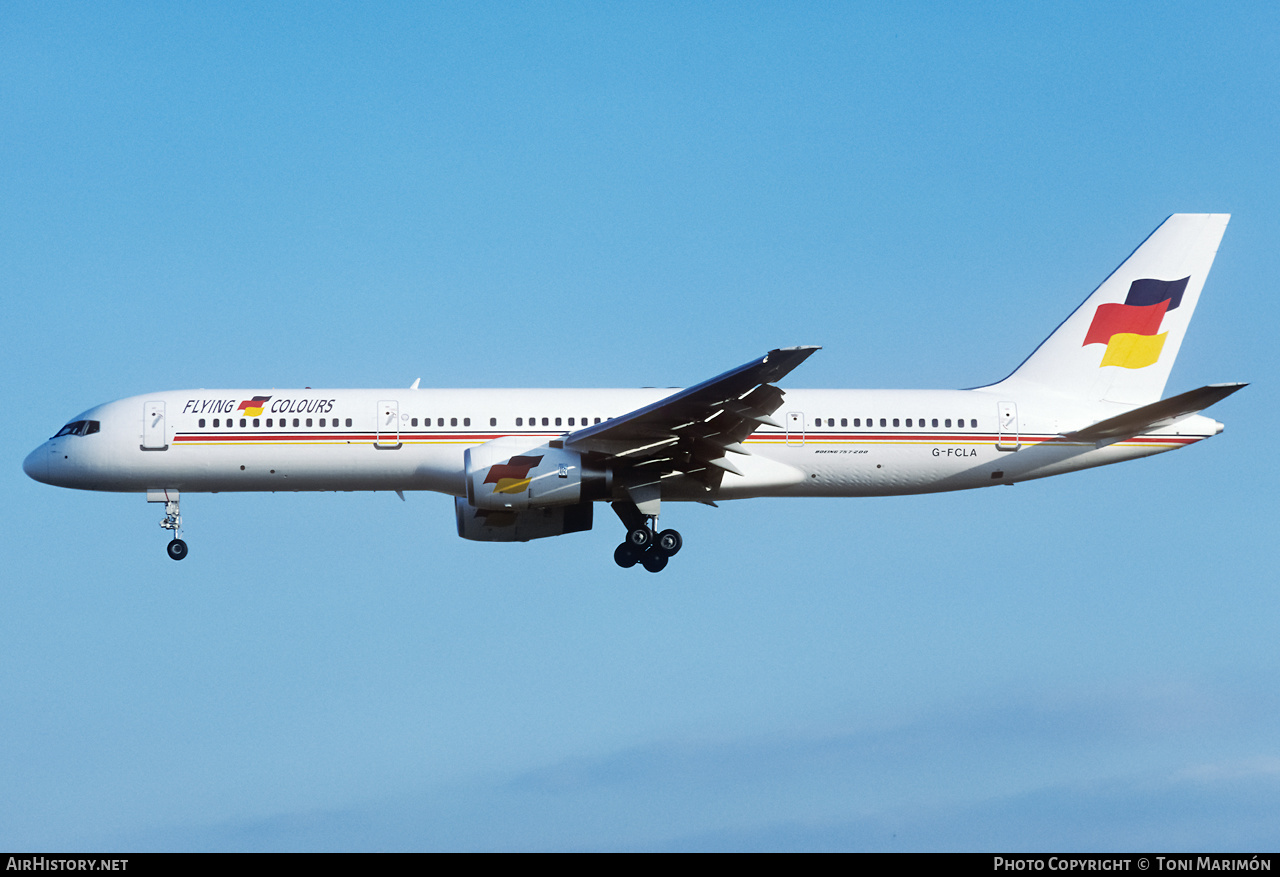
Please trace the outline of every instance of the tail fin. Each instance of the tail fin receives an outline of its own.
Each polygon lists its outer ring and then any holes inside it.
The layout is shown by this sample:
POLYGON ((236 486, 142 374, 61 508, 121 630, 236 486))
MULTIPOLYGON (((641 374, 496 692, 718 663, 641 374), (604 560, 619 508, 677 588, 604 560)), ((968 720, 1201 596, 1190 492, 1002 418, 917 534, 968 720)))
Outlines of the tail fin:
POLYGON ((1084 400, 1144 404, 1159 401, 1229 219, 1229 214, 1173 214, 1160 226, 1009 377, 995 386, 1015 390, 1044 391, 1084 400))

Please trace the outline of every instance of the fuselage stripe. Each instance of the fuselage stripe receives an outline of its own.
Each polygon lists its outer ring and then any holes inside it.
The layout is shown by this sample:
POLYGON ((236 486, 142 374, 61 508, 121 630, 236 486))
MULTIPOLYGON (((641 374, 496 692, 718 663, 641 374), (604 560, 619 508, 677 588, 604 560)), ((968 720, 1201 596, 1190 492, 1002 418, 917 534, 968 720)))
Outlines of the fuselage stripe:
MULTIPOLYGON (((359 433, 180 433, 174 436, 174 443, 188 446, 283 445, 312 445, 383 444, 391 442, 419 445, 479 444, 501 437, 554 438, 566 433, 427 433, 415 432, 359 433)), ((1063 446, 1092 446, 1094 442, 1074 442, 1055 436, 1037 435, 951 434, 857 433, 824 434, 810 432, 804 436, 794 435, 789 438, 785 433, 757 433, 744 440, 743 444, 804 447, 810 445, 848 444, 946 446, 964 445, 975 446, 1019 444, 1025 445, 1052 444, 1063 446)), ((1112 443, 1116 445, 1151 445, 1175 447, 1197 442, 1209 436, 1137 436, 1112 443)))

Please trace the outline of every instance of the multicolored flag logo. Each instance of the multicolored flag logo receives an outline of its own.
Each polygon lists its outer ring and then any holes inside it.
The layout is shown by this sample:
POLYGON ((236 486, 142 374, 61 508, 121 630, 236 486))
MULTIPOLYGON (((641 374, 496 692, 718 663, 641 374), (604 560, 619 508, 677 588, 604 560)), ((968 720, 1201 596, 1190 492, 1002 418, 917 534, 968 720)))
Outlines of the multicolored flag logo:
POLYGON ((524 490, 530 482, 529 471, 536 466, 543 458, 542 454, 535 456, 514 456, 506 463, 492 466, 484 481, 485 484, 495 483, 494 493, 517 494, 524 490))
POLYGON ((1167 281, 1151 279, 1139 279, 1132 282, 1124 304, 1103 304, 1098 307, 1082 346, 1098 343, 1107 345, 1100 366, 1115 366, 1132 369, 1144 368, 1158 361, 1168 333, 1159 333, 1164 315, 1180 306, 1189 278, 1185 277, 1179 280, 1167 281))
POLYGON ((250 400, 242 401, 237 410, 244 412, 248 417, 257 417, 261 415, 267 402, 272 396, 255 396, 250 400))

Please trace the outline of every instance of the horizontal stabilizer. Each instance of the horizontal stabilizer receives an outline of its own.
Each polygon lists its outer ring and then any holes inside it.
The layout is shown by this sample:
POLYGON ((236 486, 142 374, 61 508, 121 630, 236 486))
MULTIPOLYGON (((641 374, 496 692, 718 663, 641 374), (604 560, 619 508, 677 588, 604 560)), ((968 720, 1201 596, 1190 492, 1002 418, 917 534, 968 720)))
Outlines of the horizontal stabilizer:
POLYGON ((1210 385, 1131 410, 1122 414, 1095 423, 1081 430, 1064 434, 1063 438, 1073 441, 1114 441, 1126 439, 1168 426, 1209 407, 1247 385, 1246 383, 1225 383, 1210 385))

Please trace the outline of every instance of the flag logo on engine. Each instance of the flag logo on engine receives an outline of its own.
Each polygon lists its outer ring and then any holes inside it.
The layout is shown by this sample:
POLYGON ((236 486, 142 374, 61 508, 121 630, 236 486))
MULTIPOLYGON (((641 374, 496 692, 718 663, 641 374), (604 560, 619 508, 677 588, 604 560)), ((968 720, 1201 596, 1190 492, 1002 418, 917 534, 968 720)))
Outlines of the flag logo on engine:
POLYGON ((492 466, 485 479, 484 484, 495 484, 494 492, 505 494, 518 494, 527 488, 531 480, 529 473, 543 458, 541 454, 536 456, 516 456, 511 458, 505 463, 492 466))

